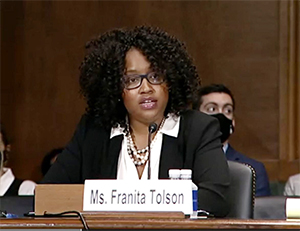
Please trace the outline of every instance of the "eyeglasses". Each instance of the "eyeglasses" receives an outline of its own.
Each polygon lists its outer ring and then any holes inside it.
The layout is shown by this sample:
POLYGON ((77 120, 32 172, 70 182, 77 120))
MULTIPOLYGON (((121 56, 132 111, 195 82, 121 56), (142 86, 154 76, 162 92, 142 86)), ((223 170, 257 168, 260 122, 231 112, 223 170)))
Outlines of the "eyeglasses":
POLYGON ((128 90, 135 89, 141 86, 141 84, 144 78, 146 78, 149 83, 153 85, 158 85, 162 84, 165 80, 164 76, 162 75, 160 75, 154 72, 149 72, 151 73, 143 74, 142 75, 136 74, 124 75, 122 80, 124 88, 128 90))

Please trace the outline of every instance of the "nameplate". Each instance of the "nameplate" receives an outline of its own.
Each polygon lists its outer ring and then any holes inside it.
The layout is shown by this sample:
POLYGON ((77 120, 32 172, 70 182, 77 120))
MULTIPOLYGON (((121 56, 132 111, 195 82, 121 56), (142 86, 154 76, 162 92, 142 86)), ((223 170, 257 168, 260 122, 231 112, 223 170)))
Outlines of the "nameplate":
POLYGON ((192 190, 191 186, 192 182, 191 180, 86 180, 84 186, 83 211, 173 211, 182 212, 185 214, 191 214, 192 210, 192 190))

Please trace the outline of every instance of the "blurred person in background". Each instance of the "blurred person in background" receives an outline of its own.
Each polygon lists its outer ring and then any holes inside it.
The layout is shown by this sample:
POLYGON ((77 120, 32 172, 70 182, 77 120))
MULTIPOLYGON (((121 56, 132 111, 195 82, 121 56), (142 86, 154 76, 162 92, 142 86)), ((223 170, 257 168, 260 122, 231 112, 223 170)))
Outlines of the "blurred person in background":
POLYGON ((198 93, 198 98, 194 104, 194 109, 200 110, 202 112, 210 115, 218 119, 220 124, 221 132, 222 132, 221 141, 223 144, 223 150, 226 156, 227 160, 234 161, 247 164, 253 167, 256 173, 256 196, 267 196, 271 195, 268 176, 265 168, 264 164, 246 156, 235 150, 229 143, 229 137, 233 134, 235 126, 234 112, 235 108, 235 101, 232 92, 225 85, 221 84, 210 84, 212 85, 205 86, 201 88, 198 93))
POLYGON ((300 196, 300 173, 290 176, 288 180, 285 185, 284 191, 284 195, 287 196, 300 196))
POLYGON ((2 125, 0 125, 1 126, 0 141, 0 175, 0 196, 13 196, 30 195, 34 195, 34 190, 36 185, 37 184, 32 181, 28 180, 22 180, 15 177, 13 173, 11 168, 6 167, 8 161, 9 153, 11 150, 11 146, 2 125))

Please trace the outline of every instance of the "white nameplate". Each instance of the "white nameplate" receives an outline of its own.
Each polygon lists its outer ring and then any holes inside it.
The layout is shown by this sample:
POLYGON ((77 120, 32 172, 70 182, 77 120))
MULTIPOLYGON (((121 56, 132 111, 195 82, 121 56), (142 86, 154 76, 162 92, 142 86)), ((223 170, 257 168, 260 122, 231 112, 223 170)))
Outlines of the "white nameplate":
POLYGON ((181 211, 185 214, 191 214, 192 210, 192 195, 191 180, 86 180, 84 186, 83 211, 181 211))

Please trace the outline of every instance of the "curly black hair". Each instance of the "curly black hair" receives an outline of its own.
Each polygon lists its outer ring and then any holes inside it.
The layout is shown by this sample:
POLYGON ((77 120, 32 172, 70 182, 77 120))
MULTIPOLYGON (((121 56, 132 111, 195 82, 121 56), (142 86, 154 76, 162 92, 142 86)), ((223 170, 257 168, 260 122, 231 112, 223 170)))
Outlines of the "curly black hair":
POLYGON ((176 38, 170 35, 161 29, 145 26, 138 26, 131 29, 115 29, 107 32, 101 35, 87 43, 86 48, 88 52, 80 66, 80 82, 81 92, 87 102, 86 114, 94 118, 97 124, 107 129, 117 126, 119 124, 123 127, 125 127, 126 116, 127 112, 122 100, 122 96, 123 88, 121 80, 124 74, 126 53, 133 47, 141 51, 150 62, 152 70, 164 74, 169 91, 169 100, 164 114, 172 113, 179 114, 191 107, 194 98, 200 85, 200 80, 196 68, 186 50, 185 45, 176 38))

